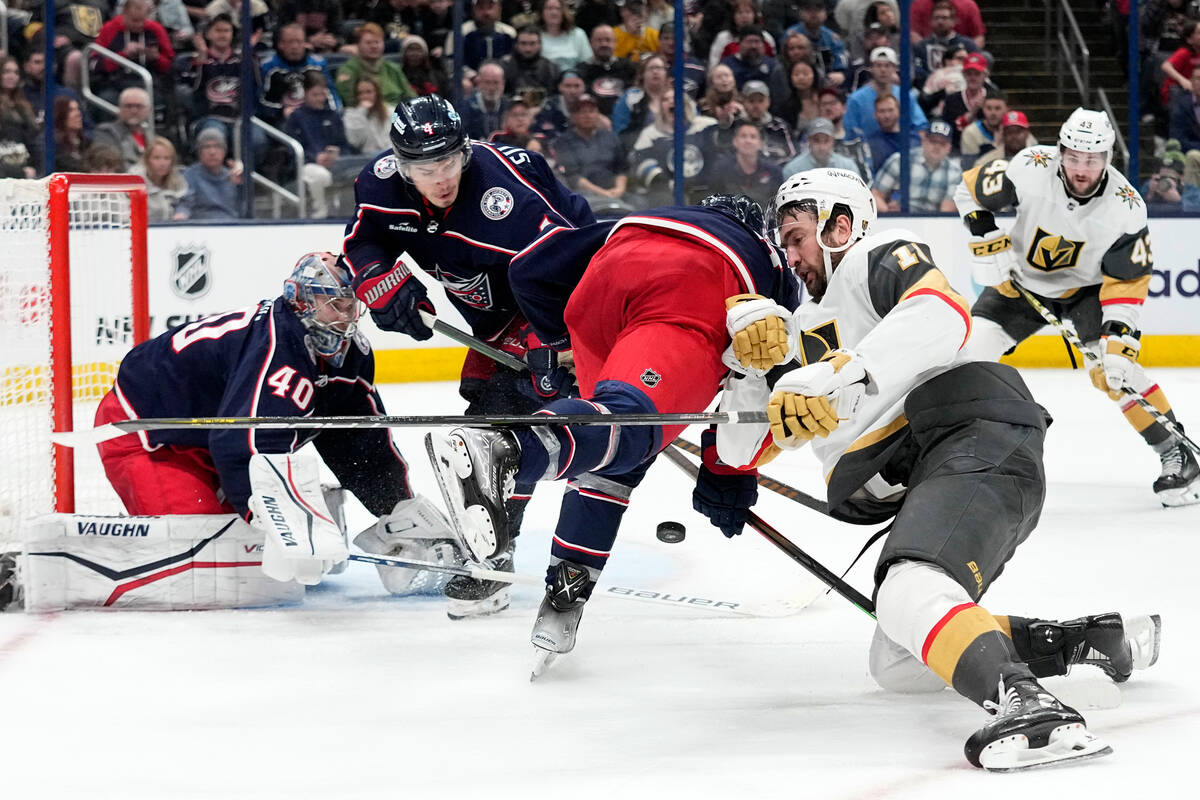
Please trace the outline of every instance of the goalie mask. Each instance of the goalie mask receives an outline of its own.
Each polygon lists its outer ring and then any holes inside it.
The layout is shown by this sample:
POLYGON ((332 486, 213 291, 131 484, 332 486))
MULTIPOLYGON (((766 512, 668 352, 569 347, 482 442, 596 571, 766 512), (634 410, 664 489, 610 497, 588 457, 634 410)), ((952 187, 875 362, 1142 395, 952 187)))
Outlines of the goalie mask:
POLYGON ((311 352, 340 367, 357 332, 357 323, 360 313, 360 306, 351 286, 349 273, 338 257, 331 252, 312 252, 301 257, 284 285, 283 296, 307 330, 306 342, 311 352))
POLYGON ((768 211, 767 224, 772 239, 778 246, 783 247, 782 228, 787 225, 786 215, 796 209, 815 214, 817 222, 818 243, 822 252, 827 275, 832 273, 831 253, 844 251, 857 241, 867 236, 877 217, 876 202, 871 192, 858 174, 842 169, 826 168, 809 170, 790 177, 781 184, 768 211), (847 243, 836 247, 826 244, 819 234, 825 230, 826 224, 837 214, 846 214, 850 219, 851 233, 847 243))

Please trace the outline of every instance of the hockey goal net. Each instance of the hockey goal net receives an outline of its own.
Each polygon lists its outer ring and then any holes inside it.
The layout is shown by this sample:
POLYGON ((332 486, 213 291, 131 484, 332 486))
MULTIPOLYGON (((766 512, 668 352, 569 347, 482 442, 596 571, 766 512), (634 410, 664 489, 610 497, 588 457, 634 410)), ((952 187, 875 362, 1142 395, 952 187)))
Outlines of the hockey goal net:
POLYGON ((21 520, 43 513, 62 512, 119 513, 123 508, 104 476, 95 448, 73 451, 50 443, 50 432, 91 426, 96 406, 112 384, 120 360, 131 346, 149 335, 146 252, 146 194, 144 182, 137 176, 56 174, 42 180, 0 180, 0 240, 4 262, 0 275, 0 420, 4 421, 0 476, 0 543, 16 541, 21 520))

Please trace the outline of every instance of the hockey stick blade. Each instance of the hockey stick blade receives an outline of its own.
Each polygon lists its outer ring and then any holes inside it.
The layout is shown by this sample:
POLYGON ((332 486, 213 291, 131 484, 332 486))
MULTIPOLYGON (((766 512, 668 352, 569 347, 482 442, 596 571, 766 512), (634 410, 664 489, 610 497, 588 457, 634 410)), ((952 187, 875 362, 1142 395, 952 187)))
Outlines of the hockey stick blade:
MULTIPOLYGON (((746 603, 734 600, 718 600, 680 592, 666 592, 656 590, 613 585, 595 588, 593 596, 602 596, 645 603, 738 616, 774 618, 796 614, 802 608, 783 602, 761 603, 746 603)), ((423 570, 477 579, 545 588, 545 576, 497 571, 471 565, 450 565, 371 554, 351 553, 347 560, 371 565, 423 570)))
POLYGON ((126 434, 144 431, 181 429, 316 429, 363 429, 405 427, 466 427, 570 425, 599 426, 646 426, 706 424, 763 424, 768 421, 764 411, 736 411, 656 414, 652 413, 550 415, 546 414, 514 415, 340 416, 318 417, 215 417, 193 418, 153 418, 119 421, 88 429, 53 432, 50 440, 60 446, 75 447, 94 445, 126 434))

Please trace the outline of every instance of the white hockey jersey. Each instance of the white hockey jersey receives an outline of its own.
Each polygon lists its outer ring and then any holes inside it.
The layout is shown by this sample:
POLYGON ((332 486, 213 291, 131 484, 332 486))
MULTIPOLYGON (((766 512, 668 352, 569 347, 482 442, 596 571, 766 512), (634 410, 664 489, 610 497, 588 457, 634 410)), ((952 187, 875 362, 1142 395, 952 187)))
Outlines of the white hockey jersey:
MULTIPOLYGON (((982 209, 994 212, 1011 207, 1017 212, 1009 232, 1022 270, 1018 280, 1033 293, 1047 298, 1062 298, 1083 287, 1099 285, 1106 318, 1117 318, 1135 327, 1148 291, 1153 264, 1145 205, 1139 193, 1119 171, 1109 165, 1097 194, 1084 203, 1068 195, 1059 173, 1059 152, 1056 147, 1036 146, 1024 149, 1009 161, 998 160, 966 172, 953 197, 961 216, 982 209)), ((1013 290, 1001 285, 1001 292, 1016 294, 1013 290)))
MULTIPOLYGON (((875 476, 907 429, 903 406, 910 390, 968 358, 961 352, 970 330, 968 303, 952 289, 933 261, 929 246, 907 230, 892 230, 872 235, 852 246, 830 277, 822 300, 805 302, 794 314, 799 338, 796 359, 803 366, 817 361, 834 349, 852 350, 862 358, 868 377, 867 392, 854 414, 827 437, 811 441, 826 478, 831 506, 864 487, 875 497, 882 498, 898 491, 875 476)), ((725 463, 742 467, 752 466, 772 442, 766 426, 720 425, 717 435, 718 454, 725 463)), ((770 392, 765 380, 751 377, 731 381, 722 398, 721 410, 763 410, 770 392)))

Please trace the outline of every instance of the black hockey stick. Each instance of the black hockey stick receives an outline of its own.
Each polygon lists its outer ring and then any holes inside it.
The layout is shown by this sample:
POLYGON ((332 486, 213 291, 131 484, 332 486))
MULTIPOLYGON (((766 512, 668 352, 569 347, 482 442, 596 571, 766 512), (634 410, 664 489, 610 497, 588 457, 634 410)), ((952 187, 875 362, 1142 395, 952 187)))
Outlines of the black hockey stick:
MULTIPOLYGON (((747 524, 823 583, 873 619, 875 618, 875 607, 872 601, 807 553, 751 510, 747 524)), ((699 467, 691 461, 675 446, 668 446, 663 452, 666 457, 695 480, 699 473, 699 467)))
MULTIPOLYGON (((820 513, 828 515, 828 503, 818 499, 804 492, 778 480, 769 477, 759 472, 757 480, 759 486, 774 492, 820 513)), ((685 451, 698 458, 702 458, 702 451, 699 446, 681 437, 674 440, 673 444, 680 449, 685 451)))
POLYGON ((516 415, 333 416, 323 417, 239 417, 153 418, 117 421, 89 429, 51 433, 51 439, 55 444, 72 447, 92 445, 130 433, 153 430, 188 429, 282 429, 289 430, 364 429, 406 427, 495 427, 515 427, 557 425, 607 426, 645 426, 705 424, 762 424, 767 422, 766 412, 754 411, 658 414, 638 413, 595 415, 591 414, 552 415, 546 414, 516 415))
POLYGON ((421 319, 436 332, 441 334, 480 353, 509 368, 518 371, 525 371, 529 368, 524 361, 511 354, 494 347, 465 331, 459 329, 440 320, 434 315, 421 311, 421 319))
MULTIPOLYGON (((1065 325, 1057 316, 1026 289, 1014 280, 1010 283, 1036 311, 1084 356, 1085 361, 1097 366, 1102 366, 1102 359, 1083 345, 1076 333, 1065 325)), ((1157 422, 1180 441, 1184 442, 1195 454, 1200 454, 1200 446, 1190 439, 1176 423, 1160 411, 1137 391, 1124 384, 1120 391, 1130 397, 1157 422)))

